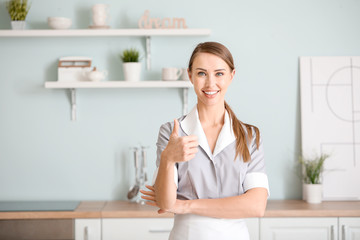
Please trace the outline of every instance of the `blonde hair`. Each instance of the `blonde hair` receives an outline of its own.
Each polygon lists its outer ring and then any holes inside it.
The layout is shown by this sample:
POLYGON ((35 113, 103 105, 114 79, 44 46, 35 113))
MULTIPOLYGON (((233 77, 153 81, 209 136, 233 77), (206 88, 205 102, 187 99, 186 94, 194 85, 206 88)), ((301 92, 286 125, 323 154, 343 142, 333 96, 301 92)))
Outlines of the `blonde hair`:
MULTIPOLYGON (((248 145, 250 144, 253 137, 253 130, 255 131, 256 137, 256 141, 257 149, 259 148, 260 140, 260 133, 258 128, 252 125, 244 123, 240 121, 227 103, 225 101, 224 106, 228 113, 232 121, 232 125, 235 137, 236 137, 236 152, 235 159, 240 155, 244 162, 248 162, 251 158, 248 145)), ((226 62, 232 72, 235 69, 232 55, 228 49, 223 45, 219 43, 215 42, 205 42, 197 45, 192 54, 190 58, 188 68, 191 73, 194 60, 199 53, 209 53, 219 57, 226 62)))

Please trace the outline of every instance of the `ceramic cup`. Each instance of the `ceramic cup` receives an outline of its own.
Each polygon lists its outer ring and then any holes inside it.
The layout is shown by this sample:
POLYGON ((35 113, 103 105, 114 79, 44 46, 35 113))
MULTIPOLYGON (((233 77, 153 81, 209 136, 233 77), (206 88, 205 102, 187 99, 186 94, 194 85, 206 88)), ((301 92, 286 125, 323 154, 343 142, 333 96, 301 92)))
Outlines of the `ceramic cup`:
POLYGON ((187 68, 182 68, 182 71, 180 79, 184 81, 189 81, 190 80, 188 74, 187 68))
POLYGON ((162 71, 162 80, 168 80, 166 81, 173 80, 177 80, 181 75, 183 71, 182 69, 174 68, 170 67, 172 68, 163 68, 162 71))
POLYGON ((109 20, 108 11, 108 5, 106 4, 96 4, 92 6, 92 15, 93 25, 96 26, 105 26, 107 23, 108 18, 109 20))

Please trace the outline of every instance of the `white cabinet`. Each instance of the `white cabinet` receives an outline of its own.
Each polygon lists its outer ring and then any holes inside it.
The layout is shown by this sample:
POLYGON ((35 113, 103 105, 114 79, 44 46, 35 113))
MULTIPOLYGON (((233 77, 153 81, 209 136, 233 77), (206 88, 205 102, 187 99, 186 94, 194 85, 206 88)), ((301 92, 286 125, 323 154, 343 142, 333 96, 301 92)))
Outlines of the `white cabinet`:
POLYGON ((124 218, 108 219, 102 219, 102 240, 122 240, 120 239, 129 240, 136 240, 140 239, 153 240, 167 240, 173 225, 173 218, 124 218))
POLYGON ((245 221, 246 222, 249 233, 250 239, 253 240, 259 240, 259 218, 246 218, 245 221))
POLYGON ((331 218, 318 218, 315 217, 311 218, 264 218, 260 219, 260 239, 263 240, 304 240, 334 240, 338 239, 338 218, 335 217, 331 218))
POLYGON ((75 222, 75 240, 101 240, 101 219, 76 219, 75 222))
POLYGON ((343 217, 339 218, 339 240, 360 240, 360 218, 352 217, 343 217))

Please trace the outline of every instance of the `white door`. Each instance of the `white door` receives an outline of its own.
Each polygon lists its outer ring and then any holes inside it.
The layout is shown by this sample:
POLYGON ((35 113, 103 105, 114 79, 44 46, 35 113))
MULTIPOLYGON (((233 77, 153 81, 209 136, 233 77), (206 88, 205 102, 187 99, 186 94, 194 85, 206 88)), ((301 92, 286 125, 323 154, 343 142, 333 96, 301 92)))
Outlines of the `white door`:
POLYGON ((317 218, 264 218, 260 219, 260 239, 263 240, 328 240, 338 240, 337 234, 338 220, 337 218, 317 218))
POLYGON ((76 219, 75 222, 75 240, 101 240, 101 219, 76 219))
POLYGON ((141 239, 152 240, 168 240, 169 235, 171 230, 173 226, 173 218, 118 218, 116 219, 103 219, 102 226, 102 240, 122 240, 120 239, 129 240, 137 240, 141 239))
POLYGON ((342 217, 340 218, 339 219, 339 227, 340 235, 339 233, 340 238, 338 239, 343 240, 360 240, 360 218, 352 217, 342 217))

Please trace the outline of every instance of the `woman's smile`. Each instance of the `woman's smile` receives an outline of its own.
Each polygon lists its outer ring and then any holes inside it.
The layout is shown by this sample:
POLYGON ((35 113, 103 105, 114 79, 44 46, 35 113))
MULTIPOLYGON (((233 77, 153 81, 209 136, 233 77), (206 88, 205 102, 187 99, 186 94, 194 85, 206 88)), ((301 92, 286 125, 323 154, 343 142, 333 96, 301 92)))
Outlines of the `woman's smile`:
POLYGON ((221 90, 203 90, 203 92, 207 98, 215 98, 220 91, 221 90))

